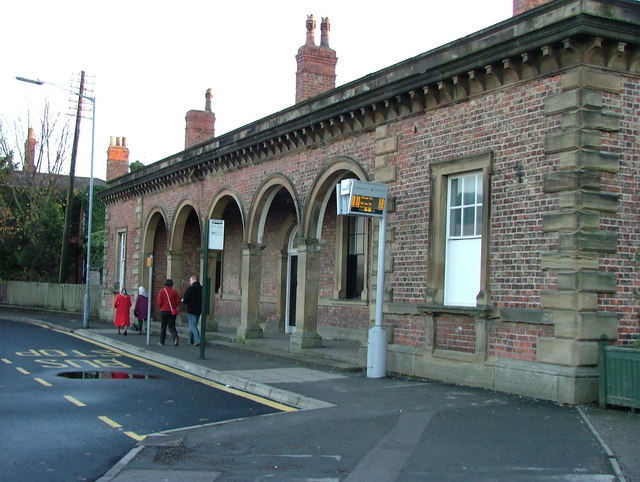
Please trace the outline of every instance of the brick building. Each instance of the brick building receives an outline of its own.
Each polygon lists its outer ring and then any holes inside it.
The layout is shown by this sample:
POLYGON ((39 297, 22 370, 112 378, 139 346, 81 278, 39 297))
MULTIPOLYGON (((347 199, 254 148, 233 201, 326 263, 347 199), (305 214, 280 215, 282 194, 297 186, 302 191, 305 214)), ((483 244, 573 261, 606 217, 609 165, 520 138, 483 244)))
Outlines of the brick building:
MULTIPOLYGON (((588 402, 597 399, 597 340, 604 334, 625 344, 638 335, 640 275, 639 167, 640 97, 640 2, 628 0, 555 0, 550 2, 515 0, 513 18, 350 83, 335 88, 336 53, 329 47, 329 20, 323 19, 321 45, 314 45, 315 20, 308 18, 306 43, 298 50, 296 103, 290 108, 215 138, 211 96, 207 93, 205 111, 188 113, 185 150, 134 173, 110 179, 102 198, 107 204, 107 223, 103 317, 110 318, 113 295, 122 282, 129 288, 148 283, 145 257, 154 255, 154 292, 168 276, 183 290, 191 274, 202 272, 204 233, 208 218, 225 220, 224 250, 209 252, 207 262, 215 320, 208 320, 208 330, 232 326, 239 342, 262 336, 267 329, 290 333, 290 352, 321 346, 323 339, 355 339, 364 343, 374 318, 378 220, 336 215, 335 185, 348 178, 387 184, 389 192, 385 253, 384 326, 388 334, 388 371, 499 390, 568 403, 588 402)), ((126 162, 126 156, 109 155, 109 164, 126 162)))

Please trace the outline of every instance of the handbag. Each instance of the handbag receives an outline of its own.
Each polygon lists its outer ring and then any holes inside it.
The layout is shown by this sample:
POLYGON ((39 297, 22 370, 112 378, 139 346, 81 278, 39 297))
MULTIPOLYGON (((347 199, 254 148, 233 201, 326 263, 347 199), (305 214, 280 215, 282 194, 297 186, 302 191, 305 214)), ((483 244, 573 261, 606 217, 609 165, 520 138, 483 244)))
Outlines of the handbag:
POLYGON ((179 310, 178 309, 173 307, 167 290, 165 288, 164 290, 166 295, 170 306, 171 312, 171 313, 173 316, 177 316, 179 314, 179 310))

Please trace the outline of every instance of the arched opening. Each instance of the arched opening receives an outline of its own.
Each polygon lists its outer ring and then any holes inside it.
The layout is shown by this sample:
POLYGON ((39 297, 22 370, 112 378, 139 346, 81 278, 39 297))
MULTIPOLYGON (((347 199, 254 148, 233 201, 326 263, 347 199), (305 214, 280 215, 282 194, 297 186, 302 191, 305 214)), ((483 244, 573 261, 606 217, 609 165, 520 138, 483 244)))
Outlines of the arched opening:
POLYGON ((285 333, 291 333, 295 332, 296 321, 295 319, 297 295, 298 256, 298 253, 295 241, 298 235, 298 228, 296 225, 289 235, 289 240, 287 244, 287 257, 286 280, 285 284, 286 288, 285 307, 285 333))

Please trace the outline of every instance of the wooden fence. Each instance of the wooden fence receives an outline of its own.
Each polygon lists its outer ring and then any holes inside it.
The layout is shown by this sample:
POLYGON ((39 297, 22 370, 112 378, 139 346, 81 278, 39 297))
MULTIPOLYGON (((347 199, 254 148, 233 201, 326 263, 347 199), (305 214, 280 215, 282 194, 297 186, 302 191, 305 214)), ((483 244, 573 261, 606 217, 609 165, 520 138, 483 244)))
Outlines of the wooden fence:
MULTIPOLYGON (((0 304, 12 306, 26 307, 50 310, 83 313, 84 309, 85 285, 75 284, 63 284, 32 282, 0 281, 0 304)), ((90 303, 89 312, 92 317, 98 316, 101 300, 101 289, 99 285, 90 285, 90 303)))

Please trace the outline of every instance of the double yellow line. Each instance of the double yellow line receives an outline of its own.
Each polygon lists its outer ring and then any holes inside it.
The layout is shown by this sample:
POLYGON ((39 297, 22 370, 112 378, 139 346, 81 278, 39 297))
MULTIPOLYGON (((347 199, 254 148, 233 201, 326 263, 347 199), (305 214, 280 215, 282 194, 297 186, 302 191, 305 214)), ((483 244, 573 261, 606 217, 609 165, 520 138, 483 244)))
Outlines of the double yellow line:
POLYGON ((108 349, 118 354, 141 362, 188 379, 198 382, 225 392, 233 394, 256 402, 284 412, 296 411, 297 408, 274 401, 258 395, 253 394, 215 382, 199 376, 191 374, 182 370, 171 367, 119 349, 81 336, 77 334, 61 331, 60 332, 108 349))
MULTIPOLYGON (((100 416, 97 418, 113 428, 119 429, 123 426, 106 416, 100 416)), ((64 398, 78 407, 86 407, 87 405, 71 395, 64 395, 64 398)), ((136 433, 131 431, 124 431, 123 433, 138 442, 143 440, 147 437, 136 433)), ((34 380, 46 387, 50 387, 54 385, 39 377, 34 377, 34 380)), ((31 373, 27 370, 21 367, 16 367, 17 371, 24 375, 30 375, 31 373)), ((2 358, 1 361, 9 365, 13 364, 12 361, 6 358, 2 358)))

